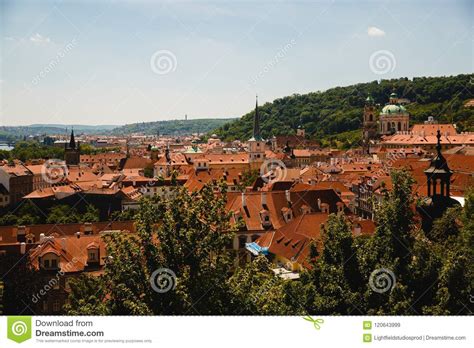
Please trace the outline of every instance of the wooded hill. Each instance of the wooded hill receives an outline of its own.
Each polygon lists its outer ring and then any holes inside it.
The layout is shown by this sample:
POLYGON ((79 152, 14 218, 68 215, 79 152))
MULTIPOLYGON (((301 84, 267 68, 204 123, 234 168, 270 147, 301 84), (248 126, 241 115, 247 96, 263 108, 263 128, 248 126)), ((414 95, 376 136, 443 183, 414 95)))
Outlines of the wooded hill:
MULTIPOLYGON (((443 77, 419 77, 411 79, 404 78, 376 81, 343 87, 332 88, 322 92, 315 92, 302 95, 296 94, 274 100, 259 107, 262 135, 266 138, 276 135, 285 135, 294 134, 299 125, 305 128, 308 137, 319 140, 324 145, 350 146, 360 140, 363 108, 366 97, 370 93, 381 109, 388 101, 389 96, 392 92, 396 92, 399 98, 405 98, 411 101, 406 107, 411 115, 410 120, 412 124, 425 121, 429 116, 433 116, 439 123, 455 123, 460 131, 474 131, 474 108, 465 108, 464 103, 469 99, 474 97, 474 74, 443 77)), ((228 123, 213 131, 225 140, 239 139, 244 140, 250 138, 252 130, 254 109, 240 118, 232 122, 228 123)))

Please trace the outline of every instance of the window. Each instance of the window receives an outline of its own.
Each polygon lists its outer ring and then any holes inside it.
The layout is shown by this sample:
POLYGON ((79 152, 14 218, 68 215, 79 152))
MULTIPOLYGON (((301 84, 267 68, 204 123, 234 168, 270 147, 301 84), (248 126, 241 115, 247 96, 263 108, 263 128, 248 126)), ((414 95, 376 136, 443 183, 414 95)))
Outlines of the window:
POLYGON ((98 262, 98 249, 94 248, 88 250, 88 262, 98 262))
POLYGON ((60 302, 56 300, 55 300, 52 305, 52 311, 55 312, 59 312, 60 310, 60 302))
POLYGON ((51 252, 50 252, 46 254, 41 258, 42 269, 49 270, 57 269, 59 265, 59 257, 55 254, 51 252))

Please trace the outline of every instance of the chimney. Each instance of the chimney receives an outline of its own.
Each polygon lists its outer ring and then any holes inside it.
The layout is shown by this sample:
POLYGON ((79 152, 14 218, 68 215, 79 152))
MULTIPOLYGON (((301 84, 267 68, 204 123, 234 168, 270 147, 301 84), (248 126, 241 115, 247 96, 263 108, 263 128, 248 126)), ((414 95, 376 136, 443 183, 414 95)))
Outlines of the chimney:
POLYGON ((242 192, 241 196, 242 198, 242 207, 246 207, 247 203, 246 205, 246 199, 245 192, 242 192))
POLYGON ((285 190, 285 196, 288 203, 291 203, 291 199, 290 192, 289 190, 285 190))
POLYGON ((81 234, 81 232, 79 231, 75 233, 77 238, 80 238, 81 234))
POLYGON ((20 252, 23 256, 25 254, 26 250, 26 244, 25 242, 21 242, 20 247, 20 252))
POLYGON ((93 234, 92 225, 93 224, 89 222, 85 222, 87 223, 84 223, 84 234, 86 235, 93 234))
POLYGON ((64 250, 65 252, 66 248, 66 238, 61 238, 61 246, 62 250, 64 250))
POLYGON ((321 210, 321 200, 319 197, 317 200, 318 209, 321 210))
POLYGON ((261 191, 261 203, 262 207, 263 207, 267 206, 267 192, 265 191, 261 191))
POLYGON ((43 242, 45 238, 45 234, 43 233, 41 233, 40 236, 40 243, 42 243, 43 242))

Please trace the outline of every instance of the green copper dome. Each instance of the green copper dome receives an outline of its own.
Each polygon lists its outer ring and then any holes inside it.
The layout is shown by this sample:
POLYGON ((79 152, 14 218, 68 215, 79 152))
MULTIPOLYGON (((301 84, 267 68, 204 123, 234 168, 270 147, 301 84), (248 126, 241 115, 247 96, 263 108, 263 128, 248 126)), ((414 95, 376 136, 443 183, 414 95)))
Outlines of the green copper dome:
POLYGON ((382 110, 381 114, 387 115, 396 114, 408 114, 408 113, 404 106, 400 105, 388 104, 390 105, 386 105, 382 110))

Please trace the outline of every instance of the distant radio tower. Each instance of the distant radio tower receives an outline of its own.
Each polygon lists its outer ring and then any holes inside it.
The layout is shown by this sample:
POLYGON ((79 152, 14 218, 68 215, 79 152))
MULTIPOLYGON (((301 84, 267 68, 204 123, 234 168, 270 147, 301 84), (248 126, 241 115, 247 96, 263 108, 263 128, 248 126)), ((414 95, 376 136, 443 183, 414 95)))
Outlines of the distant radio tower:
POLYGON ((187 114, 185 114, 185 121, 187 121, 187 114))

